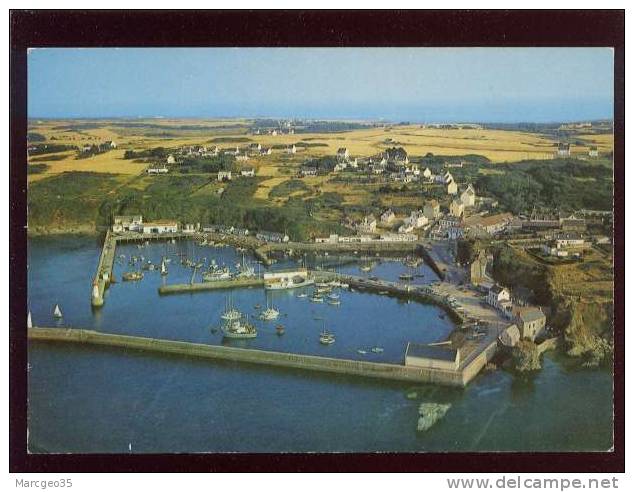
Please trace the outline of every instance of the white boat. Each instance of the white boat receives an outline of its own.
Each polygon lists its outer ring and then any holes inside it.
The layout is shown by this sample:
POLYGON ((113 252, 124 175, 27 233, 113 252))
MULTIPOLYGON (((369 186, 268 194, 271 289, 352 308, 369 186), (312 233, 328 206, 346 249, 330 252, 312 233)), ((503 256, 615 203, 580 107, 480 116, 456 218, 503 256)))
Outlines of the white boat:
POLYGON ((305 298, 309 295, 306 293, 301 293, 296 295, 297 298, 305 298))
POLYGON ((58 319, 63 317, 62 312, 58 304, 56 304, 53 313, 53 317, 58 319))
POLYGON ((277 282, 273 282, 265 284, 265 290, 280 290, 297 288, 311 285, 315 284, 313 279, 305 279, 302 277, 298 277, 302 280, 284 280, 277 282))
POLYGON ((228 268, 215 268, 207 272, 202 275, 203 282, 210 282, 222 280, 227 280, 231 278, 231 274, 228 268))
POLYGON ((329 298, 327 299, 336 300, 340 298, 339 294, 335 293, 330 293, 327 297, 329 298))
POLYGON ((321 344, 328 345, 335 343, 335 338, 334 334, 331 333, 326 330, 325 330, 320 333, 320 335, 319 340, 321 344))
POLYGON ((249 339, 257 337, 257 330, 254 325, 250 324, 248 321, 236 320, 227 321, 222 328, 223 335, 225 338, 238 339, 249 339))
POLYGON ((325 301, 324 300, 323 297, 319 296, 318 294, 314 294, 310 299, 311 302, 317 302, 321 303, 325 301))
POLYGON ((270 307, 268 306, 267 305, 267 309, 263 310, 260 315, 260 319, 268 321, 271 320, 277 319, 279 316, 280 312, 271 305, 270 307))
POLYGON ((374 353, 383 353, 384 351, 385 350, 381 347, 376 346, 378 347, 374 347, 370 350, 374 353))
POLYGON ((230 300, 226 302, 225 310, 221 316, 222 319, 228 321, 232 321, 240 319, 242 315, 240 311, 239 311, 233 306, 230 300))
POLYGON ((357 351, 358 353, 363 355, 367 354, 367 351, 366 350, 358 349, 357 351))
POLYGON ((29 311, 27 315, 27 328, 32 328, 32 323, 31 312, 29 311))

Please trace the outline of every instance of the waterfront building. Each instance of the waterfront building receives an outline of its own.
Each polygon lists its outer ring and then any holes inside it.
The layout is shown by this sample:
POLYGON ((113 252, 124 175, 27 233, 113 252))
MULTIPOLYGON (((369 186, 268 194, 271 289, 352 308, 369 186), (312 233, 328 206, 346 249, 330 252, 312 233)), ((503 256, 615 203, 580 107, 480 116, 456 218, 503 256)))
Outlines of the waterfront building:
POLYGON ((521 335, 519 329, 516 324, 511 324, 505 329, 500 333, 499 340, 505 347, 512 347, 516 345, 521 339, 521 335))
POLYGON ((271 242, 284 243, 289 241, 289 237, 287 234, 283 233, 268 231, 260 231, 256 234, 256 238, 264 241, 271 242))
POLYGON ((157 221, 143 223, 142 230, 143 233, 148 234, 152 233, 153 234, 174 233, 178 232, 179 227, 177 222, 170 220, 155 220, 157 221))
POLYGON ((375 216, 371 214, 365 216, 356 226, 357 231, 361 233, 372 233, 376 231, 377 222, 375 216))
POLYGON ((465 226, 467 229, 471 229, 474 235, 480 235, 479 233, 483 232, 490 235, 493 235, 503 231, 513 218, 512 213, 503 213, 487 216, 476 215, 469 217, 464 220, 465 226))
POLYGON ((243 177, 255 177, 255 169, 251 167, 249 168, 245 168, 240 171, 240 175, 243 177))
POLYGON ((501 309, 501 303, 504 301, 510 301, 510 292, 507 288, 500 286, 496 284, 492 286, 489 290, 487 297, 487 303, 497 309, 501 309))
POLYGON ((422 210, 416 210, 411 212, 410 216, 405 219, 404 224, 408 224, 415 228, 419 228, 425 226, 429 221, 422 210))
POLYGON ((460 350, 453 348, 449 345, 425 345, 416 343, 408 342, 405 357, 405 364, 406 366, 430 369, 457 370, 460 364, 460 350))
POLYGON ((418 240, 418 236, 416 234, 404 233, 385 233, 380 236, 380 240, 386 242, 414 242, 418 240))
POLYGON ((114 216, 113 220, 112 231, 116 233, 129 232, 138 232, 142 231, 143 221, 141 215, 126 215, 122 216, 114 216))
POLYGON ((516 321, 520 331, 522 339, 527 339, 533 341, 544 330, 546 323, 546 317, 540 308, 532 306, 526 307, 517 307, 514 312, 516 321))

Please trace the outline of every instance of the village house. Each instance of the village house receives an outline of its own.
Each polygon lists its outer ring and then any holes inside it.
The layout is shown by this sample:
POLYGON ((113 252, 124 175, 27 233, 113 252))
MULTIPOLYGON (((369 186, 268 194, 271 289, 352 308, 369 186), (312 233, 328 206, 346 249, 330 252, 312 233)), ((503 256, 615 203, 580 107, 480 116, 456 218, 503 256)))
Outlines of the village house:
POLYGON ((347 148, 343 147, 337 150, 337 152, 336 156, 338 160, 343 161, 347 161, 349 158, 349 152, 347 148))
POLYGON ((164 166, 160 167, 153 167, 149 168, 146 170, 147 174, 165 174, 169 172, 168 168, 164 166))
POLYGON ((502 287, 496 284, 489 289, 487 296, 487 303, 497 309, 501 309, 500 303, 504 301, 510 301, 510 291, 504 287, 502 287))
POLYGON ((287 147, 286 149, 286 153, 291 154, 296 154, 297 150, 297 148, 295 144, 292 145, 287 147))
POLYGON ((421 172, 418 164, 412 163, 414 164, 410 164, 406 165, 405 172, 409 174, 411 174, 415 176, 420 176, 421 172))
POLYGON ((520 332, 522 339, 527 339, 533 341, 543 332, 546 324, 546 317, 540 308, 531 306, 526 307, 516 307, 514 310, 515 320, 520 332))
POLYGON ((175 164, 176 162, 176 160, 173 154, 169 154, 166 161, 168 165, 169 164, 175 164))
POLYGON ((339 172, 344 170, 347 168, 348 164, 347 162, 337 162, 334 167, 333 170, 335 172, 339 172))
POLYGON ((509 213, 503 213, 487 216, 483 216, 477 215, 469 217, 464 220, 464 224, 467 229, 474 229, 475 235, 478 235, 478 230, 491 235, 497 234, 505 229, 508 223, 513 219, 513 215, 509 213))
POLYGON ((269 147, 267 148, 262 147, 260 151, 260 155, 271 155, 272 153, 272 148, 269 147))
POLYGON ((219 171, 217 177, 217 181, 229 181, 232 179, 232 175, 231 171, 219 171))
POLYGON ((571 155, 571 151, 570 144, 561 142, 558 145, 557 155, 560 157, 568 157, 571 155))
POLYGON ((255 169, 252 167, 248 167, 250 168, 245 168, 241 169, 240 174, 243 177, 255 177, 255 169))
POLYGON ((365 216, 356 226, 356 230, 361 233, 372 233, 376 231, 377 222, 375 216, 370 214, 365 216))
POLYGON ((410 216, 408 216, 403 223, 412 225, 413 228, 419 228, 424 226, 428 224, 429 220, 421 210, 411 211, 410 216))
POLYGON ((395 218, 396 217, 394 213, 391 209, 387 209, 381 214, 380 219, 381 223, 386 225, 391 223, 395 218))
POLYGON ((286 234, 277 232, 267 231, 259 231, 256 235, 257 239, 268 242, 285 243, 289 241, 289 236, 286 234))
POLYGON ((242 161, 242 162, 250 160, 248 154, 241 154, 236 156, 236 161, 242 161))
POLYGON ((299 172, 299 176, 302 177, 317 176, 318 172, 316 167, 302 167, 299 172))
POLYGON ((430 220, 435 220, 440 214, 440 206, 437 200, 433 199, 426 203, 423 209, 425 217, 430 220))
POLYGON ((464 165, 464 161, 460 160, 462 161, 453 161, 445 162, 444 164, 444 168, 448 169, 451 168, 462 168, 464 165))
POLYGON ((142 229, 144 234, 155 234, 174 233, 178 232, 179 226, 177 222, 170 220, 157 220, 152 222, 147 222, 143 224, 142 229))
POLYGON ((412 223, 408 222, 404 222, 403 224, 399 226, 398 231, 399 234, 403 234, 412 233, 414 229, 414 227, 412 223))
POLYGON ((143 224, 142 215, 125 215, 123 216, 114 216, 113 219, 112 231, 116 233, 129 232, 141 232, 143 224))
POLYGON ((460 200, 453 199, 449 207, 449 212, 451 216, 460 218, 463 215, 465 206, 463 202, 460 200))
POLYGON ((418 240, 418 236, 416 234, 402 233, 394 234, 396 233, 385 233, 380 235, 380 240, 386 242, 414 242, 418 240))
POLYGON ((258 153, 261 151, 262 147, 263 146, 259 143, 251 143, 249 146, 249 151, 253 152, 258 153))
POLYGON ((429 180, 432 179, 433 175, 433 174, 429 168, 427 166, 422 173, 422 175, 425 179, 429 180))
POLYGON ((188 234, 192 234, 196 232, 200 229, 200 224, 197 224, 187 223, 183 225, 182 232, 188 234))
POLYGON ((465 207, 471 207, 475 206, 476 194, 472 184, 469 184, 465 190, 464 190, 460 196, 460 200, 465 207))
POLYGON ((401 165, 405 165, 409 163, 408 153, 401 147, 393 147, 385 151, 385 158, 388 162, 390 161, 401 165))
POLYGON ((555 245, 558 249, 565 248, 580 248, 584 247, 586 242, 583 236, 580 234, 572 232, 568 232, 566 233, 561 233, 555 236, 554 241, 555 245))
POLYGON ((458 187, 454 180, 452 181, 447 184, 447 194, 452 195, 456 195, 458 191, 458 187))
POLYGON ((589 157, 591 157, 595 158, 599 156, 598 147, 596 146, 591 146, 588 153, 589 157))

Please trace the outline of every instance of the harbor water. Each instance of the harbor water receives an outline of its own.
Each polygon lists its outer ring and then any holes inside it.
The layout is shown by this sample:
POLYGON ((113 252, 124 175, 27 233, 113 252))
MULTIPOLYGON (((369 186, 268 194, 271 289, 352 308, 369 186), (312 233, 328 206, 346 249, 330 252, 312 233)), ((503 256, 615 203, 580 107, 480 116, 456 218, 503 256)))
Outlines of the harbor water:
MULTIPOLYGON (((575 369, 568 359, 546 355, 542 372, 523 380, 503 371, 482 373, 465 390, 294 371, 101 348, 41 343, 29 343, 29 448, 31 452, 129 453, 129 446, 137 453, 196 452, 406 451, 518 451, 607 450, 612 444, 612 380, 610 372, 575 369), (427 432, 417 432, 418 408, 421 402, 451 403, 447 415, 427 432)), ((106 292, 104 307, 94 311, 90 304, 90 284, 100 253, 101 242, 93 237, 65 236, 29 239, 28 305, 35 326, 69 326, 132 335, 402 364, 407 341, 427 343, 444 339, 454 327, 438 306, 400 300, 384 295, 337 290, 340 305, 310 302, 312 288, 267 292, 260 288, 159 296, 159 285, 191 282, 193 270, 180 262, 182 258, 234 267, 243 260, 243 254, 232 249, 200 246, 191 241, 159 242, 140 248, 134 243, 119 245, 114 270, 116 281, 106 292), (219 326, 227 301, 236 306, 259 329, 256 339, 223 341, 219 326), (139 268, 128 263, 132 255, 159 266, 162 256, 169 259, 167 276, 147 269, 141 282, 121 282, 122 273, 139 268), (281 311, 278 320, 262 321, 257 315, 269 305, 281 311), (327 346, 319 343, 319 333, 325 329, 335 334, 337 343, 327 346), (64 311, 61 321, 51 317, 55 303, 64 311), (283 337, 275 332, 279 323, 285 327, 283 337)), ((408 267, 393 259, 364 259, 357 264, 330 257, 305 257, 302 262, 347 273, 397 280, 403 273, 412 274, 412 283, 426 283, 437 279, 427 266, 408 267)), ((272 268, 298 266, 297 260, 281 258, 272 268)), ((193 280, 200 282, 200 269, 193 280)), ((254 261, 246 252, 244 261, 254 261)))

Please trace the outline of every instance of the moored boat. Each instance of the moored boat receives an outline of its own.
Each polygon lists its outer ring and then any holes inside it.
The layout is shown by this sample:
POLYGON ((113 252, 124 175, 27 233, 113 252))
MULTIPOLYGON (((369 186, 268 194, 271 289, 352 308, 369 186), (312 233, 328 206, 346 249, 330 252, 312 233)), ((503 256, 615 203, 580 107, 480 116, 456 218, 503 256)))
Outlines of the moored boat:
POLYGON ((325 330, 320 333, 320 335, 319 340, 321 344, 328 345, 335 343, 335 338, 334 334, 329 332, 325 330))

